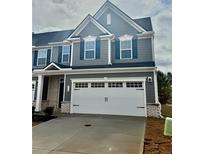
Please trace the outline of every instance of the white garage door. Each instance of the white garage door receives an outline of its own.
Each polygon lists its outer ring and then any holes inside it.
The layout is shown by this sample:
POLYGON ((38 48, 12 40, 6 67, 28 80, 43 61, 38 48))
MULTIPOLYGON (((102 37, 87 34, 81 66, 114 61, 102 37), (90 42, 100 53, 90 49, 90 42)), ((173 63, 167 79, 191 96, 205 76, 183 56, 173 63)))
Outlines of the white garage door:
POLYGON ((72 113, 100 114, 120 115, 139 116, 146 116, 145 94, 144 81, 122 81, 100 82, 86 82, 80 81, 82 82, 73 82, 72 95, 72 113))

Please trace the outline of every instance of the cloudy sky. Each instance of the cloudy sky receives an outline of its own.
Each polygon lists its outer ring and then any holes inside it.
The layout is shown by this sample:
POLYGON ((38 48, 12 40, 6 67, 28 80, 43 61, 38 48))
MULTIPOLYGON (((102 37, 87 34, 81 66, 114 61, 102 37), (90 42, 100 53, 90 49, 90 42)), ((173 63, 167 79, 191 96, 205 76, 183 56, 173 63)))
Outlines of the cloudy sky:
MULTIPOLYGON (((171 0, 109 0, 113 3, 132 18, 139 18, 143 17, 150 16, 152 20, 153 27, 155 34, 155 44, 154 44, 156 56, 156 63, 159 69, 165 72, 172 71, 172 4, 171 0)), ((95 13, 102 5, 106 0, 33 0, 32 21, 33 26, 32 28, 33 32, 45 32, 50 31, 70 29, 74 29, 88 14, 94 15, 95 13)))

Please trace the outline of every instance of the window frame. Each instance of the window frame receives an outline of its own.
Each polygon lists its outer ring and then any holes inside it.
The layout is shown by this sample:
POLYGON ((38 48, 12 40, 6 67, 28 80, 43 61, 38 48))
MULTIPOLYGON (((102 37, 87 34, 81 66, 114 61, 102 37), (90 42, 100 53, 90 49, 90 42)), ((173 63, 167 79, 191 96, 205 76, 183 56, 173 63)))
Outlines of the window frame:
MULTIPOLYGON (((47 52, 48 54, 47 50, 49 49, 40 49, 38 50, 37 61, 37 66, 45 66, 47 63, 47 52), (46 52, 45 61, 45 63, 43 64, 39 64, 39 58, 40 60, 39 56, 39 52, 46 52)), ((41 58, 42 58, 42 57, 41 56, 41 58)))
POLYGON ((92 36, 87 36, 89 37, 84 38, 84 60, 95 60, 96 58, 96 37, 92 36), (88 42, 94 42, 94 49, 92 49, 86 50, 86 43, 88 42), (89 51, 93 51, 94 53, 94 57, 92 58, 86 58, 86 52, 89 51))
POLYGON ((133 50, 132 47, 133 49, 132 44, 132 40, 133 36, 129 35, 124 35, 120 37, 119 36, 120 44, 120 59, 133 59, 133 50), (123 58, 122 55, 122 51, 124 50, 130 50, 131 53, 131 57, 127 58, 123 58), (126 49, 122 49, 122 42, 124 41, 130 41, 131 47, 126 49))
POLYGON ((70 45, 63 45, 62 48, 62 54, 61 63, 69 63, 70 52, 71 48, 70 50, 70 45), (65 47, 69 47, 69 49, 68 54, 64 54, 63 52, 65 47), (64 55, 68 55, 68 60, 67 61, 63 61, 63 57, 64 55))

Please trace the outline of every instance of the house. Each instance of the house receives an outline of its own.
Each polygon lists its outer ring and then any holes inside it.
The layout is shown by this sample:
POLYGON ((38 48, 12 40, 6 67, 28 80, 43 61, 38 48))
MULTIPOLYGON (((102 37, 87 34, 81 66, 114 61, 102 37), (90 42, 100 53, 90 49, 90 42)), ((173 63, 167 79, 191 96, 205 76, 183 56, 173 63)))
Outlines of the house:
POLYGON ((123 115, 134 116, 160 116, 160 104, 158 100, 157 82, 154 47, 154 34, 150 17, 135 19, 131 18, 109 1, 106 1, 96 13, 94 16, 88 15, 75 29, 42 33, 35 33, 31 35, 33 36, 32 43, 32 81, 33 103, 36 111, 41 111, 48 106, 54 106, 55 111, 66 113, 97 114, 123 115))

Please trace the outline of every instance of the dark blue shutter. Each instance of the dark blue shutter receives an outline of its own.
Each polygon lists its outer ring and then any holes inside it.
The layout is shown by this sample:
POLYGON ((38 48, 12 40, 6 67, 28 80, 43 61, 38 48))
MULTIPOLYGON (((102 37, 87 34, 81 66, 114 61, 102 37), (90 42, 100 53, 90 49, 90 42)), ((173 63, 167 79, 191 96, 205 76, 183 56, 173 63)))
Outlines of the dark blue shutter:
POLYGON ((62 46, 59 46, 58 49, 58 63, 61 63, 62 59, 62 46))
POLYGON ((96 59, 100 59, 100 39, 97 39, 96 42, 96 59))
POLYGON ((47 66, 50 62, 51 54, 51 49, 48 49, 47 52, 47 66))
POLYGON ((115 57, 116 59, 120 59, 120 41, 121 40, 117 39, 115 41, 115 57))
POLYGON ((84 60, 84 40, 81 40, 80 45, 80 60, 84 60))
POLYGON ((34 55, 33 62, 33 66, 36 66, 37 64, 38 51, 34 51, 33 57, 34 55))
POLYGON ((132 47, 133 55, 133 59, 136 59, 138 56, 138 45, 137 38, 134 39, 133 37, 132 42, 132 47))

